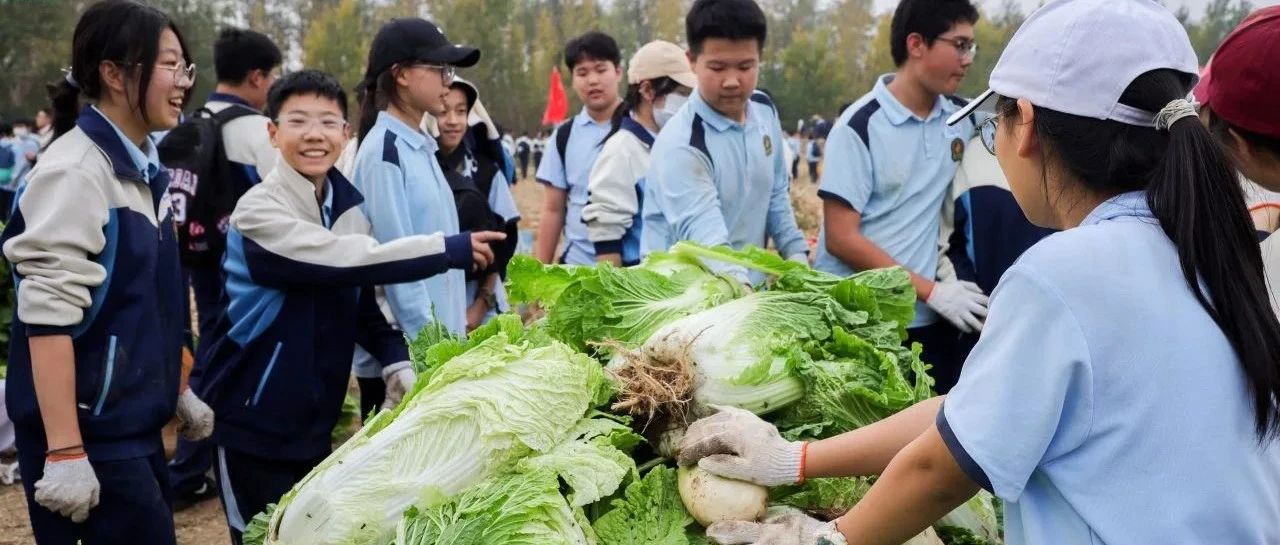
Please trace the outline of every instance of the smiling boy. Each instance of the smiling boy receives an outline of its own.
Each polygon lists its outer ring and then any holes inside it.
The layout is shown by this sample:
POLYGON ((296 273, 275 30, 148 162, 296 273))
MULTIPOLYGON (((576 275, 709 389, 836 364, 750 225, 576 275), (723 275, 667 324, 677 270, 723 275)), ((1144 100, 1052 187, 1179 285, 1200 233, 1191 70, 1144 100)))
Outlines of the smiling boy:
POLYGON ((311 69, 284 76, 271 87, 266 110, 270 140, 282 156, 274 171, 242 197, 232 215, 225 262, 227 310, 215 328, 201 390, 212 406, 221 407, 212 441, 218 446, 216 472, 233 540, 238 541, 246 521, 280 497, 330 452, 330 433, 341 410, 356 343, 378 359, 388 380, 410 385, 414 382, 403 334, 390 325, 376 303, 373 285, 417 280, 453 269, 484 268, 493 258, 485 241, 505 238, 498 233, 410 236, 380 244, 370 236, 370 224, 358 208, 364 197, 333 166, 347 141, 346 98, 340 84, 331 76, 311 69))

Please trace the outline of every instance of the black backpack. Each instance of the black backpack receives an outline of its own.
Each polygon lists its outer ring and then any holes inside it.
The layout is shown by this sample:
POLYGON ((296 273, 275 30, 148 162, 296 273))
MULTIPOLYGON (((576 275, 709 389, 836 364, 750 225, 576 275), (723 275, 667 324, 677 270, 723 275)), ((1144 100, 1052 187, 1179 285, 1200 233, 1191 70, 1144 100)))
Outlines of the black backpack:
POLYGON ((225 251, 228 221, 238 199, 247 189, 233 179, 232 168, 227 159, 222 141, 222 126, 235 119, 259 113, 246 107, 232 105, 215 114, 206 108, 201 108, 188 119, 167 134, 157 147, 161 163, 169 170, 170 178, 169 190, 178 237, 182 262, 189 266, 218 266, 225 251))

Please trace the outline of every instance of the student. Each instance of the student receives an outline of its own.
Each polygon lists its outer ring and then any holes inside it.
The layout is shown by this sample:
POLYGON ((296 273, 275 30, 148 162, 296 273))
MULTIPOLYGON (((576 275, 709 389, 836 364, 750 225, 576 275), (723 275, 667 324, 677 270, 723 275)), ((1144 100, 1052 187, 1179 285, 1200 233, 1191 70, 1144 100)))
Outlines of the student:
POLYGON ((11 175, 11 186, 15 189, 25 181, 26 176, 34 166, 42 148, 40 141, 37 135, 32 132, 34 121, 27 119, 18 119, 13 122, 12 129, 12 143, 17 154, 14 169, 11 175))
POLYGON ((775 543, 900 544, 983 488, 1003 499, 1006 544, 1280 543, 1280 361, 1280 324, 1268 305, 1260 255, 1231 165, 1184 98, 1197 78, 1197 57, 1179 21, 1156 1, 1057 0, 1034 12, 1010 41, 990 78, 997 113, 983 143, 994 152, 1025 214, 1036 225, 1064 230, 1036 244, 1007 272, 992 298, 991 314, 958 384, 946 398, 931 399, 877 424, 809 445, 784 442, 767 423, 736 409, 690 427, 682 453, 685 463, 738 446, 736 453, 703 459, 702 468, 725 476, 772 484, 839 475, 881 475, 856 508, 829 524, 802 518, 712 526, 707 532, 722 543, 750 543, 739 535, 777 531, 781 522, 803 530, 775 543))
POLYGON ((472 83, 455 77, 445 98, 445 113, 433 117, 438 129, 438 149, 436 156, 453 192, 461 229, 467 231, 495 231, 507 233, 507 240, 493 246, 495 258, 487 269, 467 272, 466 294, 467 308, 467 331, 473 330, 497 314, 509 310, 502 283, 507 264, 514 253, 520 216, 506 178, 502 171, 501 158, 481 143, 493 129, 493 124, 480 104, 478 90, 472 83), (474 126, 470 124, 472 119, 478 120, 474 126))
POLYGON ((108 0, 88 6, 75 27, 69 72, 53 94, 55 137, 19 195, 14 219, 2 234, 4 251, 15 272, 17 295, 7 381, 7 410, 14 423, 22 478, 35 542, 42 544, 90 544, 176 543, 160 430, 176 412, 185 436, 194 441, 210 434, 214 414, 190 389, 179 390, 185 299, 166 189, 169 181, 147 132, 175 127, 194 81, 194 69, 178 28, 161 10, 132 1, 108 0), (80 110, 81 95, 90 103, 80 110))
POLYGON ((14 173, 18 164, 18 157, 21 152, 19 144, 14 137, 12 124, 0 119, 0 220, 7 221, 12 208, 17 185, 14 173))
POLYGON ((915 320, 909 325, 907 344, 920 343, 924 350, 921 358, 932 366, 936 392, 945 393, 957 380, 963 360, 958 344, 960 332, 980 332, 987 302, 986 294, 970 281, 937 281, 940 216, 966 143, 975 126, 969 117, 956 126, 946 126, 946 119, 966 102, 953 96, 976 53, 973 26, 979 15, 969 0, 903 0, 897 7, 892 20, 891 47, 897 72, 879 77, 873 89, 846 109, 834 124, 826 144, 825 171, 819 190, 824 213, 815 268, 843 276, 862 270, 900 265, 910 271, 917 296, 915 320))
MULTIPOLYGON (((360 110, 360 141, 354 169, 354 182, 366 199, 360 207, 372 224, 374 237, 382 243, 406 236, 442 232, 449 236, 460 232, 456 206, 450 187, 435 155, 439 145, 419 127, 426 115, 444 114, 444 98, 448 93, 456 68, 474 66, 481 56, 477 49, 452 45, 435 24, 419 18, 401 18, 385 23, 373 40, 363 83, 366 95, 360 110)), ((456 269, 422 280, 379 287, 395 322, 411 340, 426 325, 437 321, 453 334, 466 334, 465 273, 456 269)))
POLYGON ((36 128, 35 135, 39 142, 42 152, 53 139, 53 124, 52 126, 53 114, 52 109, 47 107, 43 107, 38 110, 34 120, 34 124, 36 128))
MULTIPOLYGON (((754 94, 767 30, 765 16, 753 0, 698 0, 686 17, 688 56, 698 80, 697 91, 657 137, 651 154, 664 159, 653 163, 646 178, 643 207, 642 253, 664 251, 680 240, 691 240, 708 246, 727 245, 740 249, 747 245, 766 247, 767 237, 784 257, 808 263, 806 241, 796 224, 790 201, 788 172, 781 146, 785 146, 776 112, 763 94, 754 94)), ((723 265, 719 268, 747 284, 763 280, 738 266, 723 265)))
POLYGON ((618 87, 621 76, 621 54, 615 40, 607 34, 592 31, 570 40, 565 47, 563 60, 572 73, 572 87, 584 107, 578 114, 558 127, 547 140, 544 160, 539 163, 536 179, 545 185, 543 207, 535 240, 534 257, 545 264, 555 262, 579 265, 595 264, 595 251, 582 216, 588 197, 588 179, 604 140, 611 130, 614 113, 619 104, 618 87), (562 254, 556 255, 562 231, 567 244, 562 254))
MULTIPOLYGON (((195 359, 197 363, 207 360, 204 353, 211 346, 214 326, 225 309, 222 305, 223 277, 221 266, 224 253, 227 221, 238 199, 273 169, 278 153, 270 144, 267 131, 268 120, 262 113, 270 86, 278 78, 282 57, 281 50, 265 35, 251 30, 228 28, 220 32, 212 48, 217 85, 198 115, 214 119, 220 139, 215 149, 220 149, 219 168, 205 176, 173 170, 170 191, 181 208, 177 211, 180 248, 185 273, 194 294, 198 327, 195 359)), ((207 476, 214 460, 214 448, 208 441, 197 444, 179 440, 174 458, 169 464, 174 495, 175 510, 182 510, 198 502, 216 496, 216 486, 207 476)), ((161 146, 162 156, 172 168, 177 164, 168 157, 190 155, 203 143, 176 137, 161 146)), ((198 390, 203 368, 198 365, 191 370, 190 383, 198 390)))
POLYGON ((607 262, 617 266, 631 266, 640 262, 640 199, 644 185, 643 179, 650 166, 649 149, 658 133, 687 101, 697 81, 689 66, 684 50, 672 43, 658 40, 642 46, 630 60, 628 71, 629 88, 623 103, 615 112, 613 124, 591 171, 588 186, 588 200, 582 214, 598 262, 607 262))
MULTIPOLYGON (((1269 191, 1280 191, 1280 113, 1272 104, 1280 92, 1280 80, 1272 69, 1280 59, 1280 6, 1260 9, 1245 19, 1220 45, 1202 79, 1195 89, 1195 95, 1201 104, 1201 119, 1224 148, 1243 176, 1269 191)), ((1269 232, 1261 246, 1271 299, 1276 312, 1280 313, 1280 236, 1269 232)))
POLYGON ((808 172, 811 183, 818 183, 819 179, 819 164, 821 160, 823 151, 818 138, 815 136, 809 139, 806 148, 806 159, 808 167, 808 172))
POLYGON ((545 132, 540 130, 536 134, 532 142, 533 163, 535 167, 535 176, 536 174, 536 170, 541 163, 547 139, 545 132))
POLYGON ((798 179, 798 169, 801 157, 801 148, 802 148, 800 136, 798 131, 788 131, 786 134, 787 147, 790 166, 791 177, 793 180, 798 179))
POLYGON ((529 161, 531 157, 533 144, 529 137, 529 133, 525 130, 516 141, 516 157, 518 161, 520 170, 520 179, 527 178, 529 161))
MULTIPOLYGON (((204 395, 219 411, 213 441, 218 445, 216 471, 233 542, 238 544, 247 521, 286 492, 330 452, 330 436, 342 407, 356 343, 376 356, 391 384, 411 385, 415 380, 402 334, 390 325, 378 306, 373 285, 409 281, 456 269, 486 266, 493 257, 484 241, 503 237, 493 233, 410 236, 380 245, 369 235, 370 225, 358 206, 364 197, 332 166, 346 142, 346 96, 334 77, 314 70, 302 70, 280 78, 271 88, 265 111, 271 144, 280 151, 280 161, 270 174, 241 198, 231 218, 225 264, 227 311, 218 323, 202 387, 204 395)), ((406 390, 388 388, 392 404, 406 390)))

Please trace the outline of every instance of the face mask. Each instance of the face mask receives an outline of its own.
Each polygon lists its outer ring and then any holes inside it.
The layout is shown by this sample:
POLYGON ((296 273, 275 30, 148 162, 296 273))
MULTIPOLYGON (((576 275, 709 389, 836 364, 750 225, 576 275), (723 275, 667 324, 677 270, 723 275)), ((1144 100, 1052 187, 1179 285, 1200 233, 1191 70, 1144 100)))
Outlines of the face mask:
POLYGON ((25 136, 29 134, 29 130, 24 127, 19 128, 15 127, 13 130, 13 134, 18 137, 25 136))
POLYGON ((661 108, 655 109, 654 114, 654 118, 655 122, 660 129, 672 118, 687 101, 688 97, 675 93, 667 95, 661 108))

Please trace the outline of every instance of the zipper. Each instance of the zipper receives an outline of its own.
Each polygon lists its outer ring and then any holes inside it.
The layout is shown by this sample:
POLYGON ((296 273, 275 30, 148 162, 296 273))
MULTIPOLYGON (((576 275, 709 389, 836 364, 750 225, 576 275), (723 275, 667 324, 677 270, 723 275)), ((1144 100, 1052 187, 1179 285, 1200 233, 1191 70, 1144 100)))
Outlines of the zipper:
POLYGON ((251 402, 251 406, 257 406, 266 383, 274 368, 283 345, 283 342, 277 342, 270 360, 260 380, 251 402))
POLYGON ((105 367, 105 375, 99 395, 93 411, 94 416, 100 416, 113 376, 118 338, 112 334, 109 339, 108 354, 105 367))

